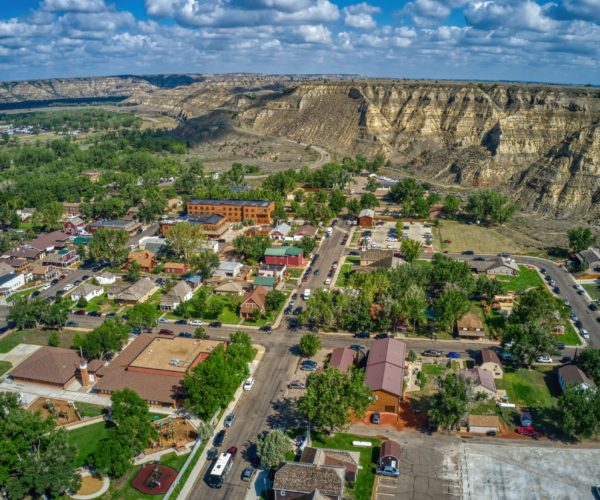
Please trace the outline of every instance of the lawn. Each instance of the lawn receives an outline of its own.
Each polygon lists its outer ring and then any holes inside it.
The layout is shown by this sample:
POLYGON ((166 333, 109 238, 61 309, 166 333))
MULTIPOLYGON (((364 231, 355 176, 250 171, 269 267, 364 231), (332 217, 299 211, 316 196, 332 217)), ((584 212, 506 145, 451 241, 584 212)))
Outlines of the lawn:
POLYGON ((435 249, 447 250, 451 253, 455 253, 470 250, 477 253, 497 254, 501 252, 509 252, 513 253, 520 250, 519 245, 511 239, 501 234, 494 229, 474 224, 468 225, 453 221, 441 221, 439 225, 433 228, 434 240, 435 249), (453 243, 441 243, 445 240, 449 240, 453 243))
POLYGON ((498 279, 501 283, 504 291, 524 291, 530 288, 539 286, 543 287, 543 281, 536 270, 527 268, 523 266, 519 265, 520 270, 519 275, 515 276, 499 277, 498 279))
POLYGON ((354 483, 346 483, 346 494, 350 493, 355 500, 370 500, 372 497, 373 487, 375 479, 375 472, 376 464, 379 452, 380 439, 341 433, 337 433, 331 438, 326 435, 315 432, 312 436, 312 445, 316 447, 356 451, 360 451, 360 464, 361 468, 358 470, 357 481, 354 483), (374 445, 370 448, 362 448, 356 447, 351 444, 353 440, 368 441, 374 445))
POLYGON ((545 367, 537 366, 530 370, 523 368, 516 369, 505 366, 503 379, 496 381, 497 388, 504 389, 509 397, 509 401, 516 404, 526 406, 534 406, 540 408, 548 408, 554 406, 556 393, 557 379, 557 375, 554 367, 545 367))
POLYGON ((42 285, 34 287, 28 289, 17 292, 11 295, 7 298, 7 301, 11 302, 10 301, 17 298, 21 296, 28 296, 35 291, 36 291, 42 288, 42 285))
POLYGON ((448 370, 445 364, 442 365, 438 364, 423 364, 421 370, 427 377, 438 377, 444 374, 448 370))
POLYGON ((343 264, 338 275, 338 278, 335 284, 338 287, 342 287, 346 286, 347 282, 348 279, 351 273, 352 268, 352 264, 348 263, 344 263, 346 264, 343 264))
POLYGON ((102 421, 94 424, 67 431, 67 435, 68 441, 77 445, 78 449, 76 464, 78 467, 86 464, 86 458, 94 452, 99 442, 108 435, 108 429, 113 423, 102 421))
POLYGON ((2 375, 12 368, 12 363, 11 363, 8 361, 0 361, 0 376, 2 375))
POLYGON ((354 264, 359 264, 360 262, 360 257, 354 256, 347 256, 345 259, 346 264, 347 263, 354 264))
POLYGON ((581 340, 579 336, 576 332, 573 326, 570 322, 566 322, 565 333, 562 335, 555 335, 556 340, 563 343, 568 346, 575 345, 581 345, 581 340))
MULTIPOLYGON (((112 300, 107 298, 105 293, 90 300, 85 308, 86 312, 96 311, 100 311, 104 313, 115 312, 121 308, 121 305, 117 304, 112 300)), ((78 308, 77 307, 75 302, 74 308, 78 308)))
MULTIPOLYGON (((48 345, 48 338, 53 330, 29 329, 17 331, 7 334, 0 342, 0 353, 7 353, 19 344, 23 343, 28 344, 40 345, 44 346, 48 345)), ((70 348, 73 343, 73 338, 75 334, 82 336, 86 336, 86 332, 78 332, 66 329, 59 333, 60 342, 59 347, 70 348)))
POLYGON ((292 278, 300 278, 304 272, 304 269, 298 268, 289 268, 288 271, 289 276, 292 278))
POLYGON ((583 284, 582 286, 593 300, 600 300, 600 286, 599 286, 595 284, 583 284))
POLYGON ((77 402, 75 406, 76 406, 80 413, 82 417, 95 417, 101 415, 104 408, 103 406, 82 402, 77 402))

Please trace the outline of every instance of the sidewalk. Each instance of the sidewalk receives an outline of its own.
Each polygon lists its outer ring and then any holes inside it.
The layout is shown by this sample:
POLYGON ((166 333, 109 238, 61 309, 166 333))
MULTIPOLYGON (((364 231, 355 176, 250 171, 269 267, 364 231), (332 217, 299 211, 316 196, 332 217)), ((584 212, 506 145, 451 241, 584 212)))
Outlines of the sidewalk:
MULTIPOLYGON (((185 500, 190 493, 206 462, 206 456, 210 447, 208 445, 204 447, 201 455, 196 463, 177 497, 177 500, 185 500)), ((265 352, 265 348, 261 345, 257 344, 252 344, 257 350, 256 356, 249 367, 251 376, 254 374, 265 352)), ((237 403, 243 393, 243 387, 241 384, 234 395, 234 398, 222 414, 225 415, 234 412, 237 403)), ((217 424, 214 429, 215 434, 224 428, 224 419, 222 418, 217 424)))

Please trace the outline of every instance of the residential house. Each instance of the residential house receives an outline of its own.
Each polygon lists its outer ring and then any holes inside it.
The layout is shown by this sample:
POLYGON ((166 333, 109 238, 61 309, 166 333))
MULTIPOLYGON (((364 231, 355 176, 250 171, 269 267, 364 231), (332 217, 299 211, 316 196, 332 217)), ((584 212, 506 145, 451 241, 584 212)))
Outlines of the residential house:
POLYGON ((172 212, 176 211, 183 206, 183 201, 179 198, 173 198, 168 200, 167 201, 167 206, 166 211, 172 212))
POLYGON ((14 268, 6 263, 9 259, 2 258, 0 261, 0 276, 14 272, 14 268))
POLYGON ((501 379, 503 376, 503 370, 502 365, 498 356, 494 350, 490 349, 485 349, 480 351, 477 355, 476 359, 477 365, 483 369, 488 371, 492 373, 494 379, 501 379))
POLYGON ((360 252, 360 267, 372 266, 383 267, 388 267, 383 265, 378 265, 380 262, 383 263, 390 261, 394 256, 394 250, 374 249, 368 249, 360 252))
POLYGON ((21 287, 25 285, 25 274, 17 274, 12 272, 7 274, 0 276, 0 295, 7 297, 21 287))
POLYGON ((63 226, 63 232, 68 235, 74 235, 84 229, 85 225, 85 221, 79 217, 72 217, 65 222, 63 226))
POLYGON ((515 294, 500 294, 494 296, 493 301, 494 307, 498 309, 499 313, 503 316, 507 318, 511 315, 514 309, 515 303, 515 294))
POLYGON ((476 393, 482 393, 489 397, 495 397, 497 391, 492 372, 483 369, 478 366, 470 369, 465 368, 458 371, 458 375, 470 381, 473 388, 476 393))
POLYGON ((185 282, 194 290, 199 286, 202 284, 202 276, 199 274, 195 274, 185 278, 185 282))
POLYGON ((519 274, 519 268, 514 260, 495 256, 482 261, 480 260, 471 259, 467 261, 472 272, 479 273, 484 273, 490 275, 494 275, 515 276, 519 274))
POLYGON ((213 273, 214 276, 223 277, 234 278, 238 276, 241 272, 242 265, 241 262, 233 261, 234 262, 224 261, 220 261, 219 266, 213 273))
POLYGON ((134 221, 120 220, 102 220, 100 221, 92 222, 87 225, 86 230, 93 234, 99 229, 103 228, 108 229, 119 230, 123 230, 127 232, 130 236, 135 234, 142 226, 142 224, 138 222, 134 221))
POLYGON ((92 171, 88 172, 84 172, 80 175, 87 177, 91 182, 96 182, 98 181, 100 177, 100 173, 95 171, 92 171))
POLYGON ((344 495, 345 467, 319 466, 313 464, 297 462, 285 462, 274 475, 272 488, 274 500, 306 499, 319 499, 342 500, 344 495))
POLYGON ((401 456, 401 447, 399 443, 390 440, 386 440, 381 443, 380 448, 380 454, 378 463, 378 467, 382 469, 387 466, 399 469, 399 463, 401 456))
POLYGON ((23 241, 23 247, 34 249, 40 252, 46 252, 51 251, 57 248, 62 248, 66 245, 70 238, 70 236, 61 231, 53 231, 53 232, 41 234, 34 240, 23 241))
POLYGON ((151 271, 156 265, 156 255, 148 250, 133 250, 128 255, 128 264, 134 261, 138 263, 141 267, 141 271, 147 272, 151 271))
POLYGON ((74 290, 70 296, 72 301, 79 301, 82 297, 88 302, 94 298, 103 295, 104 291, 103 287, 93 285, 89 283, 85 283, 74 290))
POLYGON ((227 295, 232 294, 240 296, 244 295, 244 289, 242 285, 239 281, 230 281, 222 284, 214 289, 213 292, 218 295, 227 295))
POLYGON ((330 367, 334 367, 342 372, 346 372, 353 365, 355 357, 355 351, 349 348, 343 347, 338 347, 333 350, 330 357, 329 364, 330 367))
POLYGON ((500 431, 500 425, 499 418, 494 415, 469 415, 469 421, 468 426, 469 432, 474 433, 486 434, 487 433, 496 433, 500 431))
POLYGON ((116 301, 119 295, 125 290, 131 286, 129 283, 119 283, 117 282, 110 285, 106 290, 107 299, 108 298, 116 301))
POLYGON ((116 275, 107 271, 103 271, 100 275, 96 276, 96 279, 100 285, 112 285, 116 280, 116 275))
POLYGON ((178 223, 186 223, 195 226, 200 226, 203 232, 207 237, 212 239, 220 237, 229 229, 230 225, 224 215, 216 214, 190 214, 181 216, 162 218, 159 222, 159 230, 161 235, 164 236, 178 223))
POLYGON ((313 238, 317 237, 316 236, 318 231, 317 227, 310 225, 302 225, 295 230, 293 234, 293 239, 296 241, 302 240, 305 236, 313 238))
POLYGON ((189 300, 193 297, 193 289, 184 281, 179 281, 171 290, 162 296, 159 306, 159 309, 163 311, 174 311, 180 304, 189 300))
POLYGON ((41 259, 45 256, 46 252, 45 250, 39 250, 31 248, 27 248, 22 246, 14 247, 1 254, 3 258, 23 258, 29 261, 33 261, 41 259))
POLYGON ((575 365, 569 364, 559 368, 558 373, 559 386, 564 390, 566 386, 574 385, 578 385, 586 389, 596 389, 596 385, 580 368, 575 365))
POLYGON ((324 466, 337 467, 344 468, 344 477, 346 482, 354 482, 356 481, 360 458, 360 452, 356 451, 342 450, 323 448, 318 448, 306 446, 302 451, 299 463, 306 463, 313 464, 319 467, 324 466))
POLYGON ((25 222, 30 221, 36 209, 27 207, 28 208, 18 209, 16 211, 17 215, 18 215, 21 222, 25 222))
POLYGON ((269 237, 273 240, 283 240, 288 236, 291 231, 291 226, 286 223, 280 223, 269 233, 269 237))
POLYGON ((48 281, 54 278, 58 273, 55 267, 51 265, 46 266, 40 265, 42 266, 34 266, 32 270, 33 278, 34 280, 43 281, 48 281))
POLYGON ((482 319, 480 315, 472 312, 468 312, 462 317, 457 320, 456 324, 459 338, 483 338, 485 335, 485 330, 482 319))
POLYGON ((30 267, 31 263, 27 259, 19 258, 12 258, 10 259, 6 259, 4 263, 9 266, 15 273, 26 274, 29 272, 30 267))
POLYGON ((396 339, 388 338, 373 341, 368 357, 365 375, 367 384, 373 393, 374 401, 369 410, 398 414, 400 402, 403 397, 403 389, 406 349, 406 344, 396 339))
POLYGON ((359 212, 358 219, 358 226, 363 227, 372 227, 374 224, 375 212, 371 209, 364 209, 359 212))
POLYGON ((200 214, 218 214, 226 217, 231 222, 239 222, 252 220, 257 224, 271 224, 271 216, 276 204, 272 201, 230 199, 226 200, 212 199, 202 199, 190 198, 187 203, 187 212, 189 215, 200 214))
POLYGON ((289 267, 301 267, 303 264, 303 256, 302 249, 289 246, 288 247, 270 248, 266 249, 264 254, 265 258, 265 263, 268 264, 285 265, 289 267))
POLYGON ((80 204, 76 202, 63 202, 63 210, 64 216, 69 217, 76 217, 80 215, 80 213, 79 208, 80 204))
POLYGON ((190 269, 190 265, 183 263, 179 263, 169 262, 164 264, 163 272, 169 274, 184 274, 190 269))
POLYGON ((287 269, 285 265, 265 264, 257 271, 257 275, 263 277, 275 277, 278 281, 284 280, 287 272, 287 269))
POLYGON ((276 277, 257 276, 254 280, 252 285, 253 289, 260 287, 264 287, 268 291, 274 290, 278 280, 276 277))
POLYGON ((145 302, 157 289, 157 287, 153 280, 147 277, 144 277, 122 290, 116 297, 116 302, 131 304, 135 304, 145 302))
POLYGON ((73 246, 68 248, 64 248, 51 253, 47 253, 43 260, 43 264, 48 265, 52 265, 58 268, 67 268, 73 266, 80 261, 80 257, 78 253, 76 247, 73 246))
POLYGON ((245 295, 240 306, 240 317, 243 319, 254 319, 257 313, 259 317, 265 313, 265 303, 268 290, 262 286, 258 286, 245 295))
POLYGON ((590 248, 575 254, 580 263, 585 263, 588 270, 593 271, 600 271, 600 250, 596 248, 590 248))

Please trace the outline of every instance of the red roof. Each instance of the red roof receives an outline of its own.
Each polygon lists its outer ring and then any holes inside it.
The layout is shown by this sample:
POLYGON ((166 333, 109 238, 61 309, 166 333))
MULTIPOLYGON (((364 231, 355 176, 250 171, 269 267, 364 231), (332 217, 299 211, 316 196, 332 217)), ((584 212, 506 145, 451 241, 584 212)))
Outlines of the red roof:
POLYGON ((330 357, 329 366, 333 366, 343 372, 347 371, 349 367, 353 364, 355 352, 351 349, 343 347, 338 348, 334 349, 330 357))
POLYGON ((406 343, 393 339, 387 338, 374 341, 369 354, 365 375, 366 375, 366 383, 372 391, 382 390, 401 397, 403 393, 403 382, 406 347, 406 343))

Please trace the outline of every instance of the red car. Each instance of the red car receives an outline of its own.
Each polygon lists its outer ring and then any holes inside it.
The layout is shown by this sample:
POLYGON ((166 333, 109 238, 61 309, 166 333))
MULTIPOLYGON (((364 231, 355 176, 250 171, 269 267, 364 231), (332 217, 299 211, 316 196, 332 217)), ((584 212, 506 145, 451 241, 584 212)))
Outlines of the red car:
POLYGON ((73 313, 76 315, 85 315, 86 313, 86 311, 84 310, 78 310, 73 313))
POLYGON ((228 453, 231 453, 232 457, 231 457, 232 459, 235 458, 236 454, 237 454, 238 448, 234 446, 233 446, 228 449, 228 453))
POLYGON ((171 330, 165 329, 161 329, 158 334, 167 335, 173 336, 174 334, 175 333, 171 330))
POLYGON ((542 433, 539 431, 530 426, 521 426, 517 431, 519 434, 532 437, 537 438, 542 436, 542 433))
POLYGON ((450 240, 445 240, 442 242, 450 244, 451 243, 453 242, 450 240))
POLYGON ((66 275, 62 274, 64 275, 61 275, 58 279, 60 280, 64 280, 66 277, 66 275))

